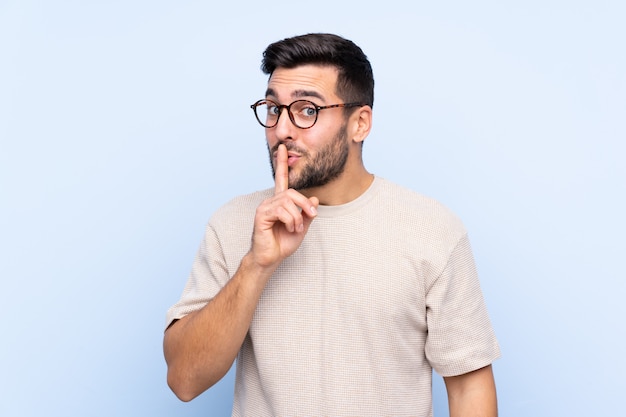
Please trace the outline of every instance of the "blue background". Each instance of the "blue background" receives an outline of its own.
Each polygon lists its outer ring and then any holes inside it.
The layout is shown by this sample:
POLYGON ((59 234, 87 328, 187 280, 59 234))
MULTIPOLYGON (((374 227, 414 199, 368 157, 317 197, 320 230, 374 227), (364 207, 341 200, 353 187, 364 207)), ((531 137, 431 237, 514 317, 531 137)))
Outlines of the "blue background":
MULTIPOLYGON (((471 237, 487 302, 504 356, 494 365, 502 417, 611 416, 622 414, 625 366, 623 345, 626 289, 624 268, 626 194, 624 154, 626 107, 625 7, 621 1, 456 1, 268 2, 0 0, 0 312, 2 319, 0 354, 0 416, 222 416, 231 413, 233 374, 189 404, 178 401, 166 386, 162 342, 165 310, 179 298, 209 215, 230 197, 272 185, 263 134, 248 106, 264 94, 266 78, 258 68, 266 44, 284 37, 314 31, 336 32, 361 45, 373 64, 377 86, 373 130, 365 145, 365 162, 370 171, 443 201, 465 221, 471 237)), ((437 376, 434 391, 436 416, 446 416, 445 389, 437 376)))

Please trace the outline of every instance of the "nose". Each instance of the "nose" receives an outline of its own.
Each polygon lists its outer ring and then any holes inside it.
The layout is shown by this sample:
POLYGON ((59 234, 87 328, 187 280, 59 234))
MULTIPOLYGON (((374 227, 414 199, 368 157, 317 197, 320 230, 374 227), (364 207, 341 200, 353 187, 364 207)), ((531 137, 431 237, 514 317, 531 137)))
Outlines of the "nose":
POLYGON ((297 129, 290 119, 287 108, 282 108, 281 113, 276 125, 268 130, 273 132, 275 136, 278 141, 283 142, 287 140, 294 140, 294 133, 295 129, 297 129))

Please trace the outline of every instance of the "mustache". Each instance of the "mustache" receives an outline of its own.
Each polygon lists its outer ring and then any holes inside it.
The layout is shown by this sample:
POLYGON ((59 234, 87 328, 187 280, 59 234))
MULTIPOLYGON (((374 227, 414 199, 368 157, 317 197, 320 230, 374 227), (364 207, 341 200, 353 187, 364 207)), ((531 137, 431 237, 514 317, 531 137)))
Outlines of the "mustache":
POLYGON ((303 149, 299 148, 297 145, 292 142, 278 142, 277 144, 270 148, 270 156, 275 155, 279 146, 283 143, 285 145, 288 152, 290 151, 298 153, 300 155, 305 155, 307 152, 303 149))

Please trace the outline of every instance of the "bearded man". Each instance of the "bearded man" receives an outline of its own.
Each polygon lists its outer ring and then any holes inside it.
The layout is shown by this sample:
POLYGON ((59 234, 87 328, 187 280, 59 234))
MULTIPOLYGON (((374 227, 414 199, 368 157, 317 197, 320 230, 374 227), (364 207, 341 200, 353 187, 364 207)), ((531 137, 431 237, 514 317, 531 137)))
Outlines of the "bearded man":
POLYGON ((484 303, 466 230, 460 220, 440 203, 367 172, 362 159, 363 144, 372 126, 374 82, 371 66, 362 49, 349 40, 330 34, 307 34, 272 43, 264 52, 262 68, 269 78, 265 96, 251 106, 259 123, 264 127, 275 184, 274 188, 235 198, 213 214, 180 301, 168 310, 164 346, 170 387, 179 398, 187 402, 211 387, 237 362, 233 416, 432 416, 432 369, 445 378, 451 416, 497 416, 495 384, 491 364, 501 354, 484 303))

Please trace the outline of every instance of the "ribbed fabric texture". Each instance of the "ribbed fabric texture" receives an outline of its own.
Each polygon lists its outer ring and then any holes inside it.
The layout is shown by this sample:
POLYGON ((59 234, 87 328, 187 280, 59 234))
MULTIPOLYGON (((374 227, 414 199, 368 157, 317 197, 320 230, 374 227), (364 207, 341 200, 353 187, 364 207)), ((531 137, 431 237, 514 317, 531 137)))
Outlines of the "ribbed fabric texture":
MULTIPOLYGON (((432 416, 431 381, 433 368, 443 376, 459 375, 488 365, 501 354, 486 311, 466 231, 458 218, 436 201, 377 177, 370 188, 360 198, 341 206, 321 206, 301 247, 279 267, 265 289, 238 358, 233 416, 432 416)), ((181 300, 168 311, 166 324, 204 306, 237 270, 241 259, 249 249, 255 209, 273 190, 267 190, 234 199, 215 213, 210 221, 181 300)))

